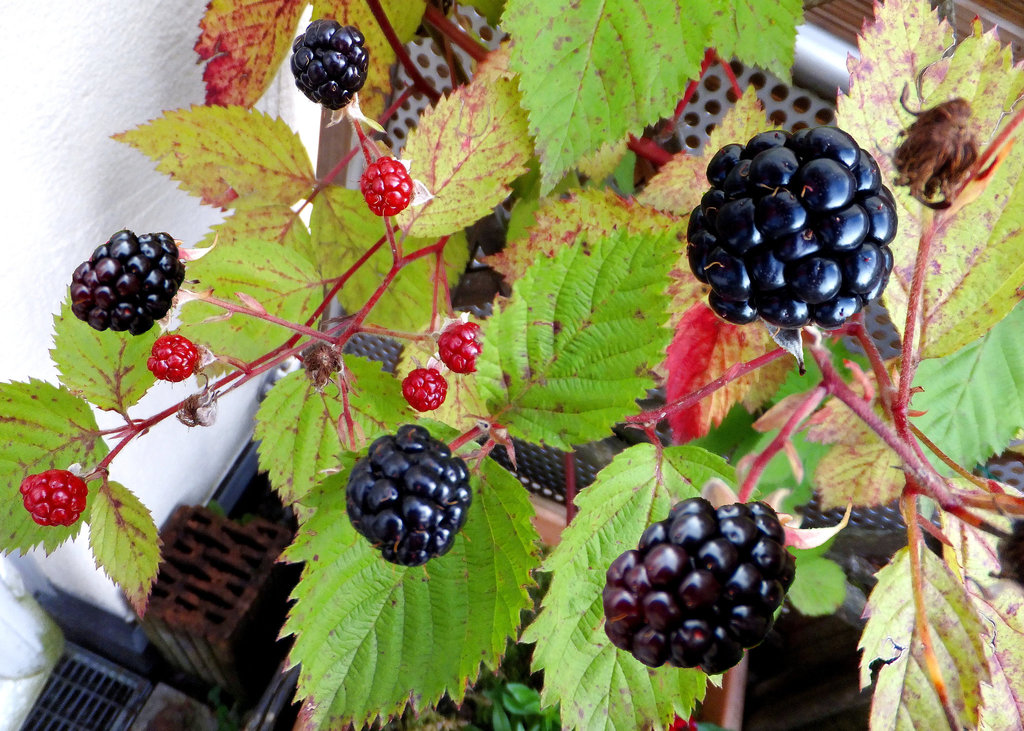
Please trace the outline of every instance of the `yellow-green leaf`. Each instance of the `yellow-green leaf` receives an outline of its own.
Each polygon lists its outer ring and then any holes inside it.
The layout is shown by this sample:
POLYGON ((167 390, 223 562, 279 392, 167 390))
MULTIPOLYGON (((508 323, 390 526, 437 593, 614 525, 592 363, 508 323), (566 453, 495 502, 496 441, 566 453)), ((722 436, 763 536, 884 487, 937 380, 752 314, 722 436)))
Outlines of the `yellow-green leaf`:
POLYGON ((460 230, 484 216, 509 195, 511 182, 524 171, 532 153, 527 131, 526 115, 519 105, 519 94, 514 82, 497 74, 486 74, 457 90, 423 114, 415 131, 411 134, 402 155, 410 160, 412 178, 422 181, 434 198, 421 206, 413 206, 400 213, 396 221, 409 235, 421 237, 444 235, 460 230))
POLYGON ((61 383, 76 395, 82 396, 101 409, 118 411, 123 414, 142 397, 155 380, 146 364, 153 344, 159 333, 159 326, 135 337, 125 332, 97 331, 75 317, 70 311, 70 301, 66 299, 59 314, 54 317, 54 347, 50 352, 59 372, 61 383))
MULTIPOLYGON (((951 39, 948 26, 941 25, 926 0, 893 0, 876 8, 876 21, 867 27, 860 41, 861 58, 850 62, 852 77, 850 96, 840 98, 837 119, 876 158, 890 187, 894 176, 890 155, 900 141, 899 132, 914 120, 901 106, 900 97, 906 84, 910 90, 910 109, 931 107, 955 97, 965 98, 974 110, 968 126, 981 147, 993 136, 1004 115, 1024 91, 1024 72, 1012 65, 1009 47, 1002 47, 993 33, 983 34, 978 24, 973 35, 960 41, 952 58, 941 58, 951 39), (913 84, 921 75, 923 98, 917 100, 913 84)), ((1024 276, 1024 146, 1016 144, 981 196, 954 215, 952 220, 934 234, 918 327, 919 342, 926 357, 939 357, 955 352, 995 324, 1024 296, 1019 288, 1024 276)), ((901 227, 892 247, 896 262, 884 299, 898 329, 903 331, 918 241, 936 215, 911 198, 905 188, 894 189, 901 227)))
POLYGON ((178 181, 184 189, 210 205, 228 208, 236 198, 251 197, 263 202, 289 205, 309 193, 315 181, 309 158, 297 135, 282 120, 242 107, 195 107, 166 112, 163 116, 113 137, 134 147, 157 162, 157 169, 178 181))
MULTIPOLYGON (((189 277, 199 281, 191 287, 200 292, 211 290, 216 298, 239 304, 238 292, 254 299, 270 314, 301 325, 312 313, 321 296, 321 284, 308 261, 289 250, 274 244, 249 239, 215 247, 210 253, 189 265, 189 277)), ((223 320, 224 309, 199 301, 189 301, 182 307, 180 332, 196 342, 208 343, 214 352, 247 361, 252 360, 264 354, 272 347, 288 340, 294 332, 284 327, 247 314, 235 314, 223 320)))
POLYGON ((92 506, 89 519, 90 531, 89 541, 97 567, 101 568, 124 592, 135 611, 140 615, 145 613, 151 588, 157 574, 160 557, 160 541, 157 529, 150 512, 134 493, 118 483, 105 481, 93 488, 92 506))

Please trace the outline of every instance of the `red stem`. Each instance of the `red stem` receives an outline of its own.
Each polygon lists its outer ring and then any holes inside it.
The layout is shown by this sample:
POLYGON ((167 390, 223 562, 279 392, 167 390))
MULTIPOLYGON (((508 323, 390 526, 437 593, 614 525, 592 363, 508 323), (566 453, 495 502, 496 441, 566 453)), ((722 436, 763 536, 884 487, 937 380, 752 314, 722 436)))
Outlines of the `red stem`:
POLYGON ((678 103, 671 121, 671 129, 675 129, 678 125, 686 106, 689 104, 698 87, 699 80, 702 79, 707 70, 717 57, 716 52, 709 48, 706 52, 701 64, 699 76, 697 80, 690 81, 687 86, 681 99, 678 103))
POLYGON ((365 0, 379 27, 395 53, 398 60, 412 80, 417 89, 424 93, 435 104, 440 100, 441 95, 419 72, 397 35, 386 14, 378 0, 365 0))
POLYGON ((223 309, 230 312, 242 314, 276 324, 291 330, 300 335, 329 342, 334 342, 331 338, 324 335, 321 331, 280 318, 265 311, 260 311, 210 296, 202 296, 197 300, 223 309))
POLYGON ((658 145, 652 140, 643 137, 639 138, 631 135, 626 147, 641 157, 660 167, 668 162, 672 159, 672 155, 658 145))
POLYGON ((641 412, 626 418, 626 423, 637 425, 656 424, 674 412, 687 408, 700 401, 729 383, 763 366, 787 355, 785 350, 778 348, 744 363, 734 364, 723 375, 700 388, 660 408, 641 412))
POLYGON ((436 29, 473 59, 478 64, 484 61, 487 57, 489 50, 478 42, 445 16, 439 9, 428 3, 424 13, 424 20, 436 29))
POLYGON ((719 62, 722 65, 723 71, 729 80, 733 90, 739 100, 743 95, 743 90, 729 63, 720 57, 719 57, 716 52, 715 57, 719 62))
POLYGON ((484 433, 484 427, 480 424, 478 424, 473 427, 459 436, 448 445, 450 449, 453 453, 464 445, 476 439, 484 433))
POLYGON ((800 404, 770 443, 755 459, 738 492, 739 502, 748 502, 752 493, 765 469, 775 455, 779 453, 791 439, 799 427, 818 407, 826 395, 827 391, 825 385, 820 385, 808 393, 804 401, 800 404))

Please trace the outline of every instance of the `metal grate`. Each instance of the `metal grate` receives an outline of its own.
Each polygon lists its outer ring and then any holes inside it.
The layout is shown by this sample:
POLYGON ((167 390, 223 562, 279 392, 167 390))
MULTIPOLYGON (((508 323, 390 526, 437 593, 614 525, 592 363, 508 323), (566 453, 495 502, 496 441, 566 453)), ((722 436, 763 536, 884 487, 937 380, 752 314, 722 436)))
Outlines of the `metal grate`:
POLYGON ((21 731, 119 731, 127 729, 151 690, 151 682, 72 643, 66 643, 64 653, 58 662, 23 726, 21 731))

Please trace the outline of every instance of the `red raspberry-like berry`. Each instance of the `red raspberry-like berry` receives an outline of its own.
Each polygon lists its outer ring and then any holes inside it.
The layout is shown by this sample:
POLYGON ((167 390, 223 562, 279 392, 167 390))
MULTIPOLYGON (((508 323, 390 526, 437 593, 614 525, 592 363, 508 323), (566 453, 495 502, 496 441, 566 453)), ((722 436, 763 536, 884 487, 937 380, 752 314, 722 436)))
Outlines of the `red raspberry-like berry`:
POLYGON ((696 720, 691 717, 690 719, 683 719, 677 715, 675 720, 669 728, 669 731, 697 731, 698 728, 696 720))
POLYGON ((150 357, 147 362, 147 367, 158 379, 173 382, 179 382, 184 380, 195 372, 199 359, 199 351, 193 343, 183 336, 179 335, 165 335, 158 338, 153 344, 150 357))
POLYGON ((403 381, 402 388, 403 394, 408 403, 415 409, 422 412, 436 409, 445 401, 448 385, 446 380, 437 369, 429 368, 419 368, 410 372, 403 381))
POLYGON ((476 323, 470 322, 452 324, 442 333, 438 341, 438 346, 440 358, 453 372, 465 374, 474 372, 476 368, 476 357, 482 352, 482 344, 477 340, 481 328, 476 323))
POLYGON ((28 476, 21 482, 20 489, 24 504, 35 522, 44 526, 71 525, 77 521, 86 506, 87 488, 84 480, 65 470, 52 469, 41 473, 28 476))
POLYGON ((404 166, 397 159, 390 157, 383 157, 368 165, 360 180, 361 191, 368 206, 373 213, 379 216, 394 216, 406 208, 413 197, 413 180, 404 166))

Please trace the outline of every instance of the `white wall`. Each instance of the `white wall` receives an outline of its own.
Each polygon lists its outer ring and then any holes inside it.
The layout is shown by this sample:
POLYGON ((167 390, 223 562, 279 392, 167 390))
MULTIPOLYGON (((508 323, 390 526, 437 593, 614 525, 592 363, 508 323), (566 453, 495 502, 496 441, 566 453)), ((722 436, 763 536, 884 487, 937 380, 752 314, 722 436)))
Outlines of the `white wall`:
MULTIPOLYGON (((115 231, 126 227, 139 233, 167 231, 190 247, 224 214, 203 206, 154 169, 154 164, 135 150, 109 137, 158 116, 164 111, 203 103, 202 69, 193 50, 207 0, 55 0, 45 6, 0 0, 0 67, 5 68, 2 89, 5 105, 0 121, 0 206, 3 228, 0 273, 0 381, 24 380, 31 376, 56 381, 56 372, 49 358, 52 317, 65 296, 73 269, 115 231)), ((223 401, 215 428, 187 430, 172 418, 121 454, 113 464, 112 477, 135 490, 161 524, 177 504, 204 502, 248 436, 255 401, 253 389, 236 391, 223 401)), ((130 616, 117 590, 94 566, 85 536, 47 558, 33 555, 30 560, 57 585, 97 605, 130 616)), ((308 144, 315 143, 319 110, 299 96, 289 76, 280 77, 259 107, 298 126, 308 144)), ((145 416, 190 394, 193 384, 157 384, 135 411, 145 416)), ((16 498, 17 485, 4 485, 3 489, 16 498)), ((103 414, 100 426, 113 423, 103 414)))

